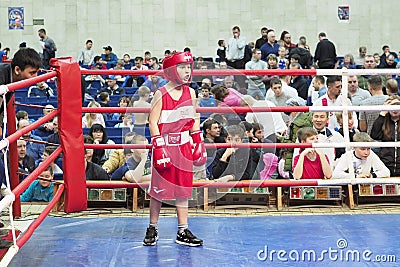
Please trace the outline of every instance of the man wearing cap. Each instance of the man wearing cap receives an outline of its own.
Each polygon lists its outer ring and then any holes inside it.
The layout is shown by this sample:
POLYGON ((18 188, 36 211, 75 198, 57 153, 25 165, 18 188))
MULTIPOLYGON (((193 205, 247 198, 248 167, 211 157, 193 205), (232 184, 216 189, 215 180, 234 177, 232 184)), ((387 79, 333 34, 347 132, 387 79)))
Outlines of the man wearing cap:
POLYGON ((104 48, 103 46, 104 52, 101 56, 103 62, 101 62, 106 64, 108 69, 115 67, 118 60, 118 58, 116 54, 112 53, 112 47, 110 46, 105 46, 104 48))
POLYGON ((112 75, 110 75, 106 80, 108 87, 103 89, 99 92, 99 94, 102 92, 106 92, 110 95, 124 95, 125 93, 125 89, 121 87, 117 84, 117 81, 116 76, 112 75))

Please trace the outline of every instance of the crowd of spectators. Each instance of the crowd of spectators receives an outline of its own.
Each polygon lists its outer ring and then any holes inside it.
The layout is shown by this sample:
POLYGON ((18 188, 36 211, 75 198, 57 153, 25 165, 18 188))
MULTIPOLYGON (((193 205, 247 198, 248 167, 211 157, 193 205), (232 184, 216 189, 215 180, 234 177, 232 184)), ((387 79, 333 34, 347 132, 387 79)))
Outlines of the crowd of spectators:
MULTIPOLYGON (((371 75, 349 76, 348 81, 349 95, 342 95, 342 81, 340 76, 299 76, 251 75, 245 76, 213 75, 194 78, 190 86, 196 90, 198 107, 263 107, 288 106, 339 106, 345 101, 350 105, 362 106, 381 105, 400 105, 396 75, 371 75)), ((349 113, 349 127, 343 127, 343 113, 325 112, 289 112, 275 113, 259 112, 233 113, 201 112, 202 129, 206 143, 311 143, 344 143, 344 131, 348 128, 351 142, 398 141, 400 131, 398 125, 400 111, 383 112, 363 111, 349 113)), ((208 163, 196 176, 218 181, 285 178, 302 179, 343 179, 349 171, 347 159, 352 157, 355 177, 379 177, 400 176, 400 154, 395 147, 372 149, 364 147, 353 149, 348 156, 343 148, 272 149, 246 148, 207 149, 208 163)), ((254 70, 280 69, 335 68, 362 69, 385 68, 400 68, 398 56, 385 44, 381 55, 367 53, 367 48, 361 45, 357 57, 348 52, 341 61, 337 55, 334 43, 322 32, 318 35, 319 41, 313 55, 305 37, 301 36, 297 44, 293 43, 289 31, 283 31, 278 41, 273 29, 261 28, 261 38, 249 43, 242 35, 239 26, 232 28, 232 37, 227 41, 219 39, 216 63, 204 57, 196 57, 195 69, 231 68, 254 70)), ((89 75, 84 77, 85 104, 89 107, 149 107, 154 92, 167 83, 160 75, 145 75, 89 75), (94 87, 96 80, 99 85, 94 87)), ((113 179, 133 182, 148 181, 150 156, 148 150, 116 149, 85 149, 85 158, 87 179, 113 179)), ((82 127, 89 129, 84 143, 107 144, 114 143, 108 132, 110 127, 122 128, 123 143, 148 144, 148 113, 119 113, 109 114, 87 113, 82 117, 82 127)), ((82 68, 103 69, 162 70, 162 60, 152 56, 148 50, 143 57, 139 56, 132 58, 126 53, 120 60, 109 45, 103 47, 104 53, 97 56, 92 52, 93 42, 89 39, 77 58, 82 68)), ((18 143, 18 152, 21 180, 39 163, 44 154, 46 145, 36 143, 32 140, 50 141, 53 145, 59 143, 57 118, 52 122, 43 125, 33 133, 27 133, 18 143)), ((51 88, 43 82, 29 89, 28 98, 56 96, 56 88, 51 88)), ((29 126, 28 114, 21 113, 18 128, 29 126)), ((54 167, 54 164, 51 174, 63 171, 54 167)), ((171 53, 166 49, 165 55, 171 53)))

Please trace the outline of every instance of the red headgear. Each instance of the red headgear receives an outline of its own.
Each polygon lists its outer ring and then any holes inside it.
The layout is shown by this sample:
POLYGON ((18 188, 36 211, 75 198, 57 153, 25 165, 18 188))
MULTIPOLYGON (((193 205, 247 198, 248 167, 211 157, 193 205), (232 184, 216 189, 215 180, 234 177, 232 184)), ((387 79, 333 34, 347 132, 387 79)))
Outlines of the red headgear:
POLYGON ((177 84, 182 84, 184 83, 180 78, 177 72, 176 66, 179 64, 191 63, 191 76, 189 81, 188 82, 190 83, 192 79, 193 67, 193 57, 190 52, 176 52, 169 56, 165 57, 163 61, 163 65, 164 75, 166 79, 171 81, 177 84))

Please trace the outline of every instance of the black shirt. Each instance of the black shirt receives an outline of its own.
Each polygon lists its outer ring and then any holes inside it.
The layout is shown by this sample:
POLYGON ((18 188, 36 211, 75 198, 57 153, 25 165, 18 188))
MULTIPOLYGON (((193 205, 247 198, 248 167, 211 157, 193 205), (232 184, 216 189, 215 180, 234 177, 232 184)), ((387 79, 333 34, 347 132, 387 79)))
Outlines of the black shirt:
POLYGON ((100 166, 96 164, 91 162, 87 162, 86 173, 86 180, 110 180, 107 174, 100 166))

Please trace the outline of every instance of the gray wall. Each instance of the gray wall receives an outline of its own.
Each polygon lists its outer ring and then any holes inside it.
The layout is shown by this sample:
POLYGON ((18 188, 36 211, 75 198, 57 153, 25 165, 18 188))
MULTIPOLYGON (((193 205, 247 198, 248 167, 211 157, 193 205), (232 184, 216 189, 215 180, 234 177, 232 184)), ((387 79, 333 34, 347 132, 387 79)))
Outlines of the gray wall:
POLYGON ((357 56, 359 45, 366 45, 369 53, 380 52, 383 44, 389 44, 392 51, 398 52, 400 48, 400 35, 391 33, 398 33, 400 1, 390 0, 381 1, 371 0, 351 0, 343 1, 321 0, 280 0, 276 1, 256 0, 134 0, 56 0, 15 0, 9 1, 1 0, 0 5, 1 22, 0 38, 3 47, 10 47, 14 53, 20 42, 25 41, 33 48, 39 49, 37 30, 43 27, 47 30, 48 35, 54 39, 58 47, 57 56, 77 55, 87 39, 94 40, 94 50, 101 54, 103 45, 111 45, 118 56, 128 53, 132 56, 143 55, 144 51, 150 50, 154 56, 161 57, 165 49, 174 49, 181 50, 186 46, 190 46, 195 56, 216 56, 217 40, 230 38, 232 26, 239 25, 247 41, 254 41, 259 38, 261 26, 275 29, 278 37, 283 29, 292 33, 292 40, 297 41, 299 36, 305 35, 313 51, 318 40, 317 36, 320 31, 325 31, 329 39, 336 44, 339 56, 349 52, 357 56), (7 7, 25 7, 25 30, 8 30, 7 7), (350 5, 350 23, 339 23, 337 16, 337 5, 350 5), (44 19, 44 26, 32 26, 34 19, 44 19))

